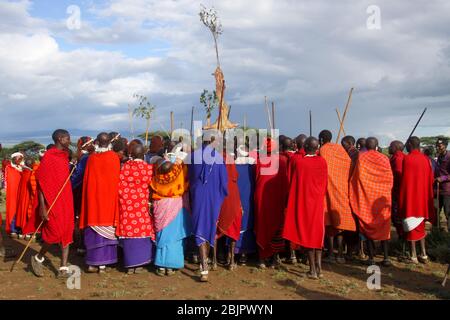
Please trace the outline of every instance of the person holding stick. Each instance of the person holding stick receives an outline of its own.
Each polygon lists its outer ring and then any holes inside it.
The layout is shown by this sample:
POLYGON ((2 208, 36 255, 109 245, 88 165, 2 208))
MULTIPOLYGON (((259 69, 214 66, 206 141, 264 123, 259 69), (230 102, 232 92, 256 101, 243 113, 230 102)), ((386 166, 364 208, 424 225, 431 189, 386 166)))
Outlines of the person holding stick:
POLYGON ((420 152, 420 138, 412 136, 405 145, 409 154, 403 158, 403 170, 398 201, 399 215, 403 222, 403 227, 405 234, 404 238, 411 244, 411 262, 415 264, 428 262, 428 258, 426 253, 425 240, 426 236, 425 223, 427 221, 435 222, 433 184, 433 173, 428 158, 420 152), (421 251, 421 255, 417 258, 416 249, 416 242, 420 241, 421 251))
POLYGON ((31 257, 31 269, 37 277, 44 277, 43 267, 44 257, 51 245, 56 244, 60 245, 62 254, 61 263, 57 277, 65 278, 70 276, 68 267, 69 245, 73 242, 74 220, 74 214, 73 197, 71 185, 66 181, 70 175, 69 170, 69 155, 68 151, 70 144, 70 135, 68 131, 59 129, 54 132, 52 136, 55 146, 46 152, 36 173, 36 177, 38 185, 39 213, 43 221, 42 228, 42 236, 43 244, 39 253, 31 257))

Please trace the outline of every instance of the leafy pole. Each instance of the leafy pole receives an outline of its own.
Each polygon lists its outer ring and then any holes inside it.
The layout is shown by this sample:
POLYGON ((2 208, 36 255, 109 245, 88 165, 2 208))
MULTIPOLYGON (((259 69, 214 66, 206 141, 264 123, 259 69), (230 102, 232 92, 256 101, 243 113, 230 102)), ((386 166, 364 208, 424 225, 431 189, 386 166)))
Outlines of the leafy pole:
POLYGON ((151 104, 147 97, 141 95, 135 94, 132 96, 137 99, 139 103, 137 107, 135 108, 134 109, 133 114, 135 117, 139 117, 145 119, 146 121, 145 145, 147 146, 148 140, 149 131, 150 123, 151 116, 155 109, 155 106, 151 104))
POLYGON ((205 89, 201 95, 200 97, 200 101, 204 106, 206 111, 207 119, 207 125, 210 126, 210 119, 212 115, 212 111, 217 107, 219 103, 216 91, 214 91, 211 93, 207 90, 205 89))
POLYGON ((200 15, 200 19, 205 26, 210 30, 213 36, 215 45, 216 54, 217 62, 217 66, 220 68, 219 52, 218 47, 218 40, 219 36, 223 33, 222 25, 219 19, 217 11, 213 7, 209 9, 202 5, 201 6, 201 10, 199 14, 200 15))

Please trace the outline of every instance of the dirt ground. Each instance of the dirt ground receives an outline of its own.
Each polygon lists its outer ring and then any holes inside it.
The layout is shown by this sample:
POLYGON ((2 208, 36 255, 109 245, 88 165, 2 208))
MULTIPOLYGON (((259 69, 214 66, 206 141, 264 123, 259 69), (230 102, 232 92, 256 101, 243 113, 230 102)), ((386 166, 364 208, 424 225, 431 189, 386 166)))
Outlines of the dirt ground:
MULTIPOLYGON (((148 267, 143 274, 127 275, 121 267, 112 268, 107 274, 88 274, 84 272, 85 267, 83 259, 72 250, 69 260, 71 264, 81 266, 81 290, 67 288, 66 281, 56 278, 56 270, 59 265, 58 248, 54 247, 47 255, 46 272, 45 277, 37 278, 30 271, 28 265, 32 254, 35 254, 40 247, 38 243, 33 243, 21 263, 17 264, 15 270, 11 273, 12 259, 0 259, 0 299, 116 299, 213 300, 235 300, 248 299, 277 300, 333 299, 405 300, 450 299, 450 282, 445 289, 440 286, 447 266, 443 264, 433 263, 415 266, 399 262, 393 257, 393 266, 388 268, 381 267, 381 290, 369 290, 366 284, 367 278, 371 275, 366 273, 366 267, 358 259, 345 265, 331 264, 323 264, 324 278, 320 280, 309 280, 304 276, 309 266, 302 264, 292 265, 283 263, 282 268, 259 270, 251 260, 247 266, 239 266, 237 270, 229 271, 220 265, 218 271, 210 272, 210 281, 206 283, 199 283, 197 273, 198 265, 187 263, 185 268, 172 277, 161 277, 155 274, 153 267, 148 267)), ((20 240, 5 239, 5 244, 11 246, 20 254, 27 242, 20 240)), ((378 256, 376 260, 380 262, 382 257, 378 256)))
MULTIPOLYGON (((308 279, 304 276, 309 267, 302 264, 293 265, 285 264, 279 269, 259 270, 251 263, 247 266, 240 266, 234 273, 220 266, 218 271, 210 273, 210 283, 198 283, 197 272, 198 266, 187 263, 185 268, 172 277, 158 277, 151 266, 141 275, 128 275, 120 268, 112 268, 107 274, 86 274, 83 270, 81 276, 81 290, 68 290, 65 281, 55 278, 59 260, 56 247, 48 256, 46 275, 42 278, 36 278, 29 270, 27 265, 32 254, 40 247, 35 242, 22 261, 11 274, 9 270, 12 264, 12 259, 0 261, 0 299, 153 299, 193 299, 197 300, 218 299, 229 300, 250 299, 275 300, 314 299, 390 299, 420 300, 429 299, 450 299, 450 285, 443 289, 440 285, 446 270, 446 265, 434 263, 427 265, 411 266, 394 260, 394 266, 389 268, 381 267, 381 290, 372 291, 367 288, 366 281, 369 276, 366 272, 366 267, 357 261, 344 265, 324 264, 324 279, 316 281, 308 279)), ((25 240, 7 240, 7 244, 12 246, 18 251, 24 248, 25 240)), ((72 253, 70 257, 70 262, 84 269, 83 259, 72 253)))

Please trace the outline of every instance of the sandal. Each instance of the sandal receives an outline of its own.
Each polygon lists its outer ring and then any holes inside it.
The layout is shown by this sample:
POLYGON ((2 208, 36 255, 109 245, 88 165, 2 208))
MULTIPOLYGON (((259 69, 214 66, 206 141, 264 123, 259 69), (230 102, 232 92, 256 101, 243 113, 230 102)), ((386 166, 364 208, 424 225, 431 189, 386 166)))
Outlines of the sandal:
POLYGON ((410 258, 406 260, 406 262, 411 264, 418 265, 419 263, 419 261, 417 257, 410 257, 410 258))
POLYGON ((142 267, 138 267, 134 269, 134 273, 137 274, 142 274, 144 272, 144 268, 142 267))
POLYGON ((172 269, 168 268, 166 270, 166 275, 168 276, 172 276, 176 274, 176 271, 172 269))
POLYGON ((317 275, 313 275, 310 271, 306 273, 306 274, 309 280, 310 279, 315 280, 319 280, 319 277, 317 275))
POLYGON ((33 255, 31 258, 31 268, 33 273, 38 277, 42 277, 44 276, 44 272, 43 267, 44 257, 40 262, 37 257, 39 255, 33 255))
POLYGON ((99 268, 94 266, 88 266, 87 273, 97 273, 99 272, 99 268))
POLYGON ((203 268, 201 264, 200 267, 200 282, 208 282, 208 274, 209 274, 208 270, 203 270, 203 268))
POLYGON ((67 267, 60 267, 58 272, 57 277, 59 279, 66 279, 70 277, 71 277, 71 273, 69 272, 69 268, 67 267))
POLYGON ((107 271, 106 266, 100 266, 98 270, 98 273, 103 274, 107 273, 107 271))
POLYGON ((229 270, 232 271, 236 270, 237 268, 237 264, 235 263, 231 264, 229 264, 228 267, 229 270))
POLYGON ((418 259, 419 262, 423 264, 427 264, 429 263, 429 259, 428 256, 419 256, 418 259))
POLYGON ((239 262, 242 266, 246 266, 247 262, 247 258, 245 254, 242 254, 240 258, 239 262))
POLYGON ((164 268, 158 268, 157 267, 156 272, 157 275, 162 277, 165 276, 166 272, 166 269, 164 268))

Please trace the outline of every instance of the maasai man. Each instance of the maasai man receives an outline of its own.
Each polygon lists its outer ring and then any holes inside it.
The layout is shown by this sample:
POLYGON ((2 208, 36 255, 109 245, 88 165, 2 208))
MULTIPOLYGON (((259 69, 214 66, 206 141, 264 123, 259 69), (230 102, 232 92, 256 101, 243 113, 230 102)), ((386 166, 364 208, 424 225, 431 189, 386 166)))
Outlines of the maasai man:
POLYGON ((156 273, 160 276, 171 276, 175 274, 176 270, 184 267, 184 250, 183 241, 192 233, 192 226, 191 217, 189 213, 188 172, 187 167, 177 154, 174 163, 168 159, 162 158, 154 165, 156 167, 153 179, 151 185, 151 197, 153 200, 153 215, 155 224, 156 238, 156 249, 155 264, 157 267, 156 273))
POLYGON ((325 218, 324 213, 325 197, 327 189, 327 164, 325 160, 317 154, 319 143, 316 138, 311 137, 306 140, 304 148, 306 153, 304 158, 294 158, 292 163, 293 169, 287 210, 282 237, 306 249, 307 251, 310 270, 307 274, 308 278, 315 279, 322 278, 321 256, 325 234, 325 229, 324 224, 325 218))
POLYGON ((130 153, 128 149, 127 139, 123 138, 118 138, 112 145, 112 151, 113 151, 117 154, 122 165, 128 161, 129 159, 129 153, 130 153))
POLYGON ((31 257, 31 267, 34 274, 38 277, 44 276, 43 265, 45 255, 52 244, 56 244, 60 245, 62 252, 61 266, 59 267, 58 277, 66 278, 70 276, 69 270, 67 264, 69 253, 69 246, 73 241, 74 221, 73 196, 71 186, 68 180, 70 178, 69 165, 69 155, 68 150, 70 146, 70 135, 66 130, 58 129, 52 135, 55 146, 46 152, 42 160, 36 173, 38 187, 39 207, 40 217, 44 222, 42 229, 42 236, 43 244, 41 249, 38 254, 31 257), (52 205, 51 211, 48 211, 52 205))
MULTIPOLYGON (((447 226, 443 226, 443 230, 447 232, 450 228, 450 152, 447 151, 448 144, 448 140, 445 138, 439 138, 436 143, 436 148, 438 157, 437 160, 437 169, 435 172, 435 180, 439 186, 439 206, 440 204, 439 213, 443 208, 447 221, 447 226)), ((443 224, 440 223, 441 227, 443 224)))
MULTIPOLYGON (((234 160, 229 156, 226 165, 228 180, 228 185, 227 187, 228 193, 222 204, 219 216, 217 230, 217 238, 216 240, 224 236, 231 240, 228 250, 228 256, 227 263, 230 270, 236 269, 236 267, 234 256, 235 246, 240 237, 242 214, 242 208, 238 185, 238 180, 239 176, 234 160)), ((217 268, 217 250, 214 250, 213 263, 213 268, 217 268)))
MULTIPOLYGON (((10 247, 5 247, 3 243, 3 236, 1 230, 2 220, 2 216, 0 213, 0 257, 10 258, 15 256, 15 251, 10 247)), ((5 181, 4 182, 5 169, 8 163, 4 158, 2 161, 2 168, 1 175, 2 173, 1 180, 2 178, 1 185, 2 183, 1 188, 3 188, 5 181)), ((2 146, 0 143, 0 151, 2 150, 2 146)))
POLYGON ((366 138, 359 138, 356 143, 356 149, 360 152, 362 153, 367 151, 366 142, 366 138))
MULTIPOLYGON (((335 261, 340 264, 344 264, 345 260, 343 253, 344 249, 343 236, 344 232, 351 233, 356 232, 356 224, 352 214, 349 199, 349 184, 351 165, 351 159, 343 147, 338 144, 332 143, 332 133, 328 130, 324 130, 319 134, 320 152, 320 156, 326 161, 328 169, 328 179, 325 208, 325 222, 329 253, 328 258, 328 262, 334 262, 335 258, 334 253, 334 238, 337 237, 338 253, 335 261)), ((352 247, 349 243, 348 254, 352 252, 352 247)))
POLYGON ((150 147, 148 151, 145 156, 145 161, 150 164, 158 160, 163 156, 164 152, 164 140, 161 136, 157 135, 152 137, 150 143, 150 147), (158 157, 154 159, 153 160, 154 157, 158 157))
POLYGON ((406 234, 405 239, 411 243, 411 261, 415 264, 420 263, 428 263, 428 258, 426 253, 425 240, 426 235, 425 226, 425 221, 435 221, 433 181, 434 183, 434 179, 432 169, 428 158, 420 152, 420 139, 417 137, 411 137, 406 144, 406 148, 409 154, 403 158, 403 173, 400 186, 399 197, 399 215, 403 220, 404 230, 406 234), (416 247, 416 241, 420 241, 421 249, 421 255, 417 258, 416 247))
MULTIPOLYGON (((35 162, 32 167, 32 171, 29 182, 30 193, 34 195, 28 206, 27 221, 22 231, 26 235, 25 239, 29 240, 29 237, 37 231, 37 234, 40 234, 40 230, 37 230, 38 226, 41 221, 40 216, 39 205, 38 188, 36 174, 40 164, 46 151, 43 149, 39 151, 39 162, 35 162)), ((36 238, 34 235, 33 242, 36 238)))
POLYGON ((296 155, 298 155, 302 157, 305 155, 305 152, 303 147, 305 142, 307 138, 308 137, 304 134, 300 134, 300 135, 296 137, 294 142, 295 142, 297 148, 296 155))
POLYGON ((155 234, 153 222, 149 209, 149 185, 152 179, 153 171, 152 165, 147 164, 144 160, 144 155, 145 151, 143 145, 135 144, 132 149, 130 155, 132 159, 128 160, 123 166, 120 173, 119 196, 120 210, 119 223, 115 234, 119 237, 123 249, 124 259, 124 264, 128 274, 140 273, 144 272, 142 266, 149 264, 153 259, 153 257, 155 234))
POLYGON ((278 148, 275 140, 269 138, 265 140, 262 150, 263 152, 259 156, 256 168, 255 207, 255 227, 256 241, 258 246, 259 260, 259 268, 266 268, 266 260, 273 257, 273 266, 278 266, 280 263, 278 253, 284 251, 285 243, 281 235, 282 231, 289 190, 288 167, 288 160, 287 156, 278 154, 277 150, 278 148))
POLYGON ((36 195, 36 190, 33 192, 31 184, 31 177, 33 174, 34 159, 30 158, 25 158, 25 165, 21 168, 23 168, 19 186, 18 195, 18 203, 16 219, 16 228, 20 229, 21 236, 24 235, 23 231, 29 219, 29 208, 33 201, 33 199, 36 195))
POLYGON ((369 252, 369 260, 366 262, 370 265, 374 265, 374 241, 383 241, 384 253, 384 257, 383 266, 391 266, 388 253, 388 241, 390 238, 391 216, 391 205, 393 181, 393 176, 388 157, 382 154, 377 151, 378 139, 371 137, 366 140, 366 147, 368 151, 360 154, 351 180, 350 189, 350 200, 352 209, 358 219, 360 233, 367 241, 369 252))
POLYGON ((120 160, 116 153, 110 150, 110 140, 108 134, 103 132, 97 135, 98 145, 94 154, 90 155, 86 167, 83 183, 83 189, 81 213, 80 218, 80 229, 84 230, 84 240, 86 248, 86 261, 89 273, 106 272, 106 265, 117 263, 117 249, 118 241, 115 234, 119 218, 119 203, 118 192, 120 177, 120 160))
POLYGON ((94 141, 91 137, 85 136, 80 138, 77 142, 77 161, 76 168, 71 178, 71 182, 73 190, 74 198, 75 227, 77 238, 76 242, 77 248, 77 255, 83 256, 86 251, 84 247, 83 234, 79 227, 79 219, 81 211, 82 197, 83 184, 84 176, 88 159, 90 155, 95 151, 94 141))
POLYGON ((22 153, 16 152, 11 155, 11 163, 6 166, 5 171, 5 179, 6 201, 6 231, 11 237, 16 238, 18 237, 18 231, 16 228, 16 216, 18 204, 18 196, 20 180, 21 179, 22 167, 21 163, 22 163, 24 157, 22 153))
POLYGON ((242 209, 243 210, 242 215, 240 237, 235 246, 235 253, 240 255, 239 261, 241 265, 246 265, 247 261, 247 255, 256 252, 256 242, 255 235, 253 230, 254 226, 254 201, 255 179, 255 167, 256 159, 249 157, 249 153, 247 147, 243 145, 238 146, 236 151, 237 157, 235 161, 237 172, 238 170, 238 186, 242 209))
MULTIPOLYGON (((283 140, 280 140, 280 155, 281 155, 285 156, 288 160, 287 165, 287 170, 288 180, 289 180, 291 175, 290 168, 291 168, 289 164, 291 160, 292 157, 297 156, 304 156, 304 150, 300 149, 302 150, 295 152, 291 151, 294 149, 294 142, 291 138, 287 137, 284 137, 283 140)), ((292 264, 296 264, 297 262, 296 252, 295 251, 299 249, 296 245, 287 242, 287 247, 289 247, 290 255, 288 262, 292 264)))
POLYGON ((400 185, 402 180, 403 168, 403 162, 405 155, 403 152, 404 148, 404 144, 400 141, 392 141, 389 147, 389 154, 391 155, 390 162, 393 175, 394 181, 392 192, 392 221, 395 228, 400 239, 403 239, 404 232, 403 231, 403 225, 402 218, 398 214, 398 203, 400 191, 400 185))
POLYGON ((217 142, 214 137, 210 137, 209 141, 205 141, 200 148, 191 153, 191 164, 189 167, 189 172, 190 194, 193 226, 193 232, 196 244, 199 248, 201 262, 200 267, 201 274, 200 281, 204 282, 208 281, 208 259, 210 247, 214 245, 217 228, 217 223, 221 207, 224 199, 228 194, 227 186, 228 182, 226 167, 222 156, 215 149, 217 142))

